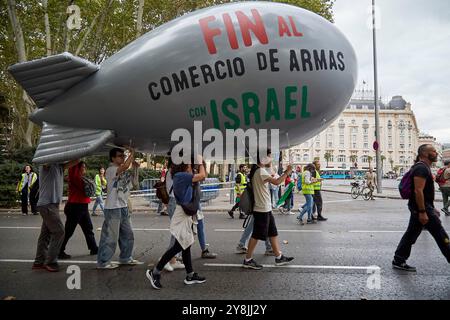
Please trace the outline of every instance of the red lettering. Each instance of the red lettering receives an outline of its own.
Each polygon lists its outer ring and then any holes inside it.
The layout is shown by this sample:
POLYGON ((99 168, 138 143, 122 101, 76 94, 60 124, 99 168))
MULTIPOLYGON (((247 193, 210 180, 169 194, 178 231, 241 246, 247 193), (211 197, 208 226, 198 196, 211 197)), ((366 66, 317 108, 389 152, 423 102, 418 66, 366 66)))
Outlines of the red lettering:
POLYGON ((208 16, 208 17, 200 19, 199 22, 201 29, 203 33, 204 39, 207 46, 210 54, 215 54, 218 52, 217 51, 213 38, 221 34, 221 30, 218 28, 214 28, 212 29, 208 27, 208 23, 217 19, 213 16, 208 16))
POLYGON ((252 9, 251 11, 255 21, 254 23, 241 11, 236 11, 236 14, 240 27, 244 43, 247 47, 252 45, 252 41, 250 33, 250 29, 255 35, 261 44, 268 44, 268 39, 265 28, 264 24, 261 17, 256 9, 252 9))
POLYGON ((229 14, 228 13, 224 13, 223 16, 224 23, 226 28, 230 45, 232 49, 237 49, 240 47, 239 46, 235 30, 233 26, 233 23, 229 14))
POLYGON ((289 20, 291 24, 292 29, 294 36, 301 37, 303 36, 303 33, 297 31, 295 24, 295 23, 292 16, 289 16, 289 20))
POLYGON ((283 34, 287 34, 287 36, 291 37, 292 35, 286 22, 283 17, 279 16, 278 15, 278 20, 279 36, 282 37, 285 35, 283 34))

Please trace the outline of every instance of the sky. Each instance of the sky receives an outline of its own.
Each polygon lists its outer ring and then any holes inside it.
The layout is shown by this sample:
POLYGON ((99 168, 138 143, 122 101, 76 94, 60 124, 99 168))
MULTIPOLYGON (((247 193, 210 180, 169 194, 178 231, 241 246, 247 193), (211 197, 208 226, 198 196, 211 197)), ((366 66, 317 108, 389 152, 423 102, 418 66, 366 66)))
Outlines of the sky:
MULTIPOLYGON (((377 29, 377 45, 378 79, 379 92, 383 102, 388 102, 394 95, 401 95, 406 101, 411 103, 420 131, 433 135, 441 143, 450 143, 450 0, 376 0, 377 19, 379 23, 377 29)), ((371 6, 372 0, 336 0, 333 8, 335 24, 347 37, 355 49, 359 66, 359 78, 357 88, 362 88, 364 80, 366 84, 365 89, 373 89, 373 56, 371 18, 371 6)))

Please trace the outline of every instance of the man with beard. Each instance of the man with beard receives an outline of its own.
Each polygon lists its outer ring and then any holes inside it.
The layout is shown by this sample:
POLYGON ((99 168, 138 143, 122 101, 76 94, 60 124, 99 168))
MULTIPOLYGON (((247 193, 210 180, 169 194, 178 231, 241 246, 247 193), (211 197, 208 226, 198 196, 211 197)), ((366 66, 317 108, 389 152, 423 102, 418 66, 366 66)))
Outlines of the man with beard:
POLYGON ((449 237, 443 227, 439 218, 439 212, 434 206, 434 197, 435 193, 433 177, 430 168, 432 163, 437 162, 437 153, 435 148, 429 144, 424 144, 419 147, 416 162, 411 169, 411 178, 412 192, 408 203, 408 207, 411 213, 410 219, 408 227, 397 248, 393 262, 392 261, 393 268, 408 271, 415 272, 417 268, 405 264, 410 255, 412 246, 414 244, 424 228, 428 230, 435 240, 446 259, 450 264, 450 252, 449 237))

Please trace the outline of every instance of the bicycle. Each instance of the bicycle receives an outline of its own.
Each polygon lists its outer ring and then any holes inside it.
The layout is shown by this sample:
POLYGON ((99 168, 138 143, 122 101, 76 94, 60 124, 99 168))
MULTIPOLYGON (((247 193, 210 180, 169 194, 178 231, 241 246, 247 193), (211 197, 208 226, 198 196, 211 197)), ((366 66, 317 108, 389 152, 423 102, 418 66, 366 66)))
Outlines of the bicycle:
POLYGON ((351 183, 352 187, 351 192, 351 198, 356 199, 360 196, 362 196, 365 201, 371 200, 373 192, 372 189, 368 187, 366 182, 364 179, 362 182, 356 181, 351 183))

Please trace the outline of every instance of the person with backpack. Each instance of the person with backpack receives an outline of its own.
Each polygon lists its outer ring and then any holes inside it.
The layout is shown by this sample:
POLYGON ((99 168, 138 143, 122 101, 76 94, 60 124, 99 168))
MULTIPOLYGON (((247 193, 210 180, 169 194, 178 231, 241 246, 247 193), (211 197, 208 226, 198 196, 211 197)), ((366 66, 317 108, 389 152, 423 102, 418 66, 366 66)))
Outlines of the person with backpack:
POLYGON ((203 283, 207 280, 196 273, 195 273, 192 266, 191 253, 191 247, 194 242, 194 237, 197 221, 197 213, 200 208, 200 188, 199 183, 206 178, 206 171, 204 166, 202 157, 197 155, 198 173, 193 173, 193 159, 188 163, 183 162, 179 164, 174 164, 172 168, 173 186, 173 190, 176 201, 176 207, 170 223, 170 232, 175 239, 174 245, 166 251, 154 268, 146 270, 146 276, 150 282, 153 288, 158 290, 162 288, 160 280, 162 271, 164 267, 175 255, 181 251, 183 260, 186 270, 186 277, 183 282, 188 285, 203 283))
POLYGON ((278 234, 272 210, 270 194, 268 186, 269 182, 275 185, 281 184, 292 171, 292 167, 290 164, 286 171, 276 180, 267 170, 272 165, 271 151, 267 149, 267 156, 263 157, 261 151, 257 154, 257 164, 253 164, 249 177, 250 182, 253 195, 253 214, 254 223, 252 235, 249 241, 247 253, 242 265, 243 268, 259 270, 264 266, 258 264, 253 258, 253 253, 259 240, 265 241, 268 237, 271 243, 275 258, 275 265, 279 266, 287 264, 295 258, 283 255, 280 249, 278 238, 278 234))
MULTIPOLYGON (((236 175, 235 180, 235 194, 236 192, 235 205, 228 212, 228 213, 233 220, 234 217, 234 211, 239 208, 239 204, 240 198, 246 187, 247 183, 247 167, 244 163, 239 165, 239 170, 236 175)), ((240 211, 239 219, 245 219, 245 215, 240 211)))
POLYGON ((105 169, 106 168, 102 167, 99 169, 99 173, 95 176, 95 183, 96 189, 95 193, 96 199, 93 208, 92 216, 97 216, 96 211, 97 206, 100 206, 101 209, 104 214, 104 205, 103 196, 106 192, 107 180, 106 182, 105 173, 105 169))
POLYGON ((90 196, 85 194, 85 187, 83 178, 86 173, 86 162, 81 161, 75 166, 71 167, 68 171, 68 200, 65 206, 64 211, 66 216, 65 229, 65 235, 58 258, 61 259, 69 259, 72 257, 64 252, 68 242, 75 230, 77 225, 80 225, 86 240, 87 245, 91 255, 96 255, 98 251, 98 247, 95 238, 93 227, 88 208, 90 201, 90 196))
POLYGON ((143 263, 132 258, 134 243, 134 237, 128 204, 131 188, 139 185, 138 176, 138 170, 139 164, 134 161, 134 150, 130 148, 128 157, 125 161, 125 154, 122 149, 116 148, 112 148, 109 153, 111 164, 107 169, 105 174, 107 182, 107 196, 105 204, 104 220, 101 233, 97 258, 97 269, 109 270, 117 268, 118 264, 111 263, 111 260, 114 255, 118 242, 120 248, 119 265, 128 265, 132 266, 141 264, 143 263), (129 170, 132 165, 135 170, 129 170))
POLYGON ((436 175, 436 182, 438 183, 443 199, 443 208, 440 210, 445 213, 446 216, 450 216, 449 208, 450 204, 450 160, 446 160, 445 162, 444 160, 444 167, 439 169, 436 175))
POLYGON ((402 198, 408 198, 408 207, 411 213, 408 227, 397 248, 392 263, 393 268, 406 271, 415 272, 416 268, 407 264, 406 262, 410 255, 412 247, 424 228, 428 230, 435 240, 442 253, 450 264, 450 246, 449 237, 443 227, 439 217, 439 212, 434 206, 434 201, 435 193, 433 177, 430 168, 432 164, 437 161, 438 155, 435 148, 430 144, 424 144, 419 147, 417 157, 415 163, 409 171, 403 177, 399 187, 402 198))

